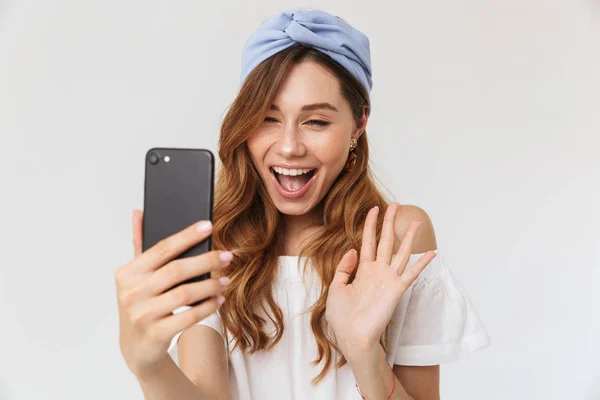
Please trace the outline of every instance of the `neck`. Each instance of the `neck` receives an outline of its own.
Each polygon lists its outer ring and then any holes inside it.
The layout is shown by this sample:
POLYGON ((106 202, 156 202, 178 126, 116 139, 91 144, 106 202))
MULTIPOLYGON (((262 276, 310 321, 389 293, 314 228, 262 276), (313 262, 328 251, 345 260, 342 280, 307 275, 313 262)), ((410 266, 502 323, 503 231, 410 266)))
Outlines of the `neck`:
POLYGON ((320 229, 320 221, 322 221, 322 206, 321 206, 312 210, 309 213, 301 215, 289 215, 283 214, 284 248, 284 255, 291 256, 298 256, 303 243, 308 237, 316 232, 320 229))

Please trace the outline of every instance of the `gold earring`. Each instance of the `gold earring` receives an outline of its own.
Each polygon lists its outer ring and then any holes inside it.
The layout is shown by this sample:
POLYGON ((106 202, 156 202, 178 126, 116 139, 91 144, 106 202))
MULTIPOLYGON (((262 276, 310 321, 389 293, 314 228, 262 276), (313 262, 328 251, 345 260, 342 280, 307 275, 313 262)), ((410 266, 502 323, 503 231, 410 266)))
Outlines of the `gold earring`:
POLYGON ((350 171, 353 169, 356 162, 357 155, 354 151, 357 145, 357 139, 352 139, 351 142, 350 147, 350 151, 347 162, 344 168, 346 171, 350 171))

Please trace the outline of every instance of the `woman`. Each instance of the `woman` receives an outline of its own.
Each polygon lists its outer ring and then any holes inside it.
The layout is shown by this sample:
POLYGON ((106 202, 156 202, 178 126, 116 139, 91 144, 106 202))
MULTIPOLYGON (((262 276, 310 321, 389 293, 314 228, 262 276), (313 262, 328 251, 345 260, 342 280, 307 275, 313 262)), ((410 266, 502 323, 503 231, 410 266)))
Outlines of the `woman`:
POLYGON ((370 110, 371 70, 368 38, 343 20, 321 11, 286 10, 267 21, 248 40, 242 58, 242 87, 223 122, 218 153, 222 162, 215 196, 214 227, 202 223, 182 231, 141 254, 141 212, 134 212, 133 225, 135 259, 116 272, 121 327, 120 344, 125 359, 149 399, 439 399, 439 364, 454 361, 491 343, 464 290, 441 260, 430 218, 420 207, 390 203, 375 186, 368 164, 369 157, 366 128, 370 110), (183 260, 171 261, 177 254, 212 235, 215 251, 183 260), (161 293, 182 281, 211 270, 213 278, 161 293), (211 298, 195 308, 184 306, 202 298, 211 298))

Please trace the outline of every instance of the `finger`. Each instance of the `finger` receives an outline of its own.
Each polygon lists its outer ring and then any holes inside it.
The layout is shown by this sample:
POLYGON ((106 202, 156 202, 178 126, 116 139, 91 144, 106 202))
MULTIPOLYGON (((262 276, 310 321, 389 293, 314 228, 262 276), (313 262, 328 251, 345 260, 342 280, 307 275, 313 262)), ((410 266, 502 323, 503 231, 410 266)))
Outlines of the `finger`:
POLYGON ((144 272, 153 271, 161 267, 191 247, 205 240, 212 233, 212 225, 208 226, 208 230, 201 230, 206 228, 205 223, 211 221, 200 221, 200 222, 189 226, 182 230, 168 237, 163 239, 149 249, 142 253, 134 262, 134 268, 144 272))
POLYGON ((171 314, 157 323, 156 328, 159 332, 163 333, 164 337, 171 338, 176 334, 192 326, 214 313, 220 308, 221 304, 217 302, 217 297, 213 297, 200 304, 183 311, 176 314, 171 314))
POLYGON ((379 207, 375 206, 368 213, 365 221, 362 240, 360 258, 360 262, 370 262, 375 260, 376 242, 377 238, 376 236, 377 218, 379 211, 379 207))
POLYGON ((387 264, 391 264, 393 250, 395 239, 395 233, 394 226, 396 213, 398 209, 398 203, 393 203, 388 206, 385 214, 381 238, 378 245, 377 252, 377 261, 381 260, 387 264))
POLYGON ((157 319, 168 315, 178 308, 184 306, 188 306, 195 302, 215 296, 221 295, 225 286, 220 280, 222 278, 211 278, 202 281, 184 284, 176 287, 158 296, 152 298, 147 302, 148 316, 153 319, 157 319))
POLYGON ((400 276, 403 272, 412 252, 412 245, 416 236, 418 230, 422 223, 422 221, 411 221, 405 232, 399 248, 392 261, 392 267, 397 270, 397 271, 400 276))
POLYGON ((132 233, 134 252, 134 257, 137 258, 142 252, 142 232, 143 210, 133 210, 132 217, 132 233))
POLYGON ((352 273, 355 269, 357 264, 357 253, 355 249, 352 249, 344 255, 342 259, 338 265, 334 276, 332 282, 332 286, 335 287, 342 288, 346 286, 352 273))
POLYGON ((404 272, 402 274, 400 277, 400 284, 405 291, 412 284, 423 270, 437 255, 434 251, 429 251, 419 258, 419 260, 404 272))
POLYGON ((222 269, 230 263, 231 259, 227 260, 223 260, 219 257, 226 251, 213 251, 200 255, 171 261, 164 266, 153 273, 149 280, 145 291, 147 296, 154 296, 163 293, 167 290, 191 278, 197 277, 211 271, 216 271, 222 269))

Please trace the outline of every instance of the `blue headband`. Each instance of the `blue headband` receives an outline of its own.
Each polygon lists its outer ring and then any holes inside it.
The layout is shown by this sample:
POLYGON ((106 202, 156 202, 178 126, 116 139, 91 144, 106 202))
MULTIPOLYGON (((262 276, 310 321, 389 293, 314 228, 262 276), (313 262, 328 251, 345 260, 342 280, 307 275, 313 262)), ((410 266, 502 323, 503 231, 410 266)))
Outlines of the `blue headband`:
POLYGON ((370 54, 370 46, 368 37, 339 18, 320 10, 303 11, 296 9, 288 9, 271 18, 254 32, 248 40, 243 51, 242 60, 241 83, 245 81, 250 72, 262 62, 268 58, 298 43, 310 46, 321 52, 326 54, 340 64, 362 83, 369 93, 373 87, 370 54))

